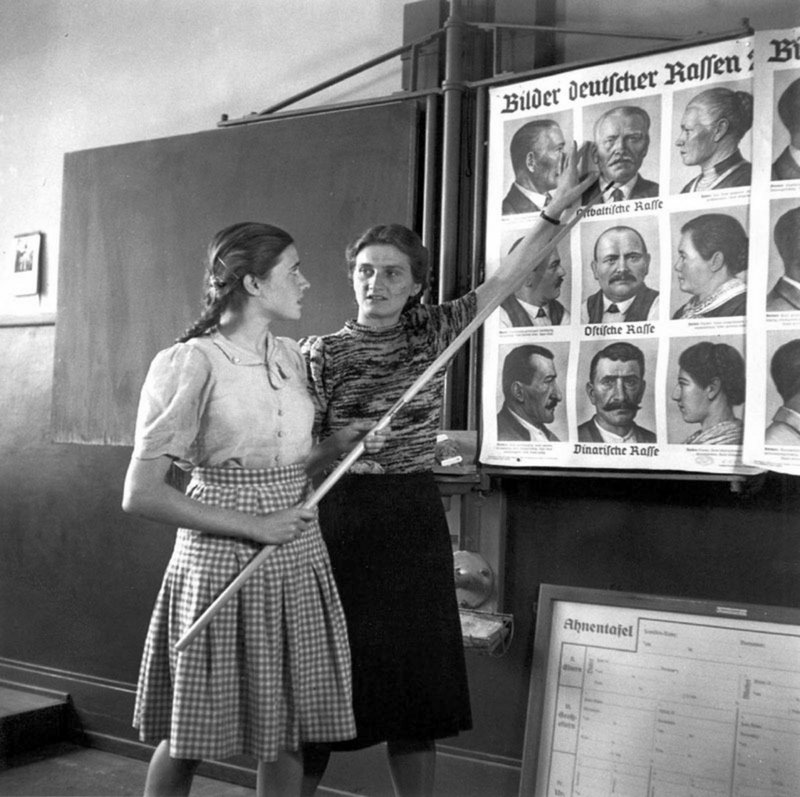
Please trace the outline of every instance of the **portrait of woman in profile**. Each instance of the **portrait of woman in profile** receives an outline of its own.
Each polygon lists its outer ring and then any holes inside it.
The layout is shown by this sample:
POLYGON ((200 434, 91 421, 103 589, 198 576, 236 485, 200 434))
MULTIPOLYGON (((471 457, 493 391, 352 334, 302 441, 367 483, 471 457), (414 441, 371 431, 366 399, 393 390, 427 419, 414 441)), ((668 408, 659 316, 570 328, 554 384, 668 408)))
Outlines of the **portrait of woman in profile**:
POLYGON ((677 383, 671 395, 686 423, 699 423, 701 427, 683 441, 683 445, 738 445, 742 444, 743 422, 734 412, 734 408, 743 404, 745 400, 745 366, 743 357, 734 347, 727 344, 703 341, 686 348, 679 357, 677 383))
POLYGON ((673 319, 742 316, 746 313, 746 282, 741 276, 748 266, 748 237, 740 222, 732 216, 720 213, 708 213, 692 219, 681 227, 676 259, 674 265, 681 291, 691 294, 691 298, 673 314, 673 319))
POLYGON ((687 193, 745 186, 750 186, 752 166, 743 156, 739 148, 742 139, 753 125, 753 96, 748 92, 736 91, 723 87, 714 87, 701 92, 688 103, 681 118, 679 135, 675 142, 684 166, 700 166, 700 173, 682 188, 681 193, 687 193))

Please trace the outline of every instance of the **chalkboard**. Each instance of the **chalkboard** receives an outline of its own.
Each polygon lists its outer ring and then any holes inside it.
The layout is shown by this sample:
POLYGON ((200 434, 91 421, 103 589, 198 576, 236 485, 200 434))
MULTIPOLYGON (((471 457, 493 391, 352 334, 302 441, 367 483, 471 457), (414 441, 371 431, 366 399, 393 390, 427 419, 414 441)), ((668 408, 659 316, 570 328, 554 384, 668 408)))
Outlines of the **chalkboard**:
POLYGON ((520 790, 520 797, 593 797, 597 795, 683 795, 800 794, 800 769, 797 765, 797 738, 800 725, 800 610, 794 609, 544 585, 540 588, 520 790))
POLYGON ((297 241, 303 271, 311 283, 301 321, 274 328, 275 333, 294 337, 337 330, 355 312, 343 256, 346 244, 369 225, 393 221, 413 226, 415 215, 419 112, 416 101, 408 100, 294 116, 180 136, 70 153, 65 156, 52 420, 55 441, 120 445, 131 444, 139 391, 152 355, 172 342, 200 313, 205 248, 216 230, 243 220, 267 221, 287 229, 297 241))

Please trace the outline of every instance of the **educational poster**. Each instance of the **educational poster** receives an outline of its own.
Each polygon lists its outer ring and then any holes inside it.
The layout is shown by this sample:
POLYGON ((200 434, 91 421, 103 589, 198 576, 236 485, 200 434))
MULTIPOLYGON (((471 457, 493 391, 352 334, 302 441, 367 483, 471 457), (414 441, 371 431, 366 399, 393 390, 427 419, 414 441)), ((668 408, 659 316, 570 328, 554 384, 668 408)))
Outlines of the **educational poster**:
POLYGON ((747 360, 750 379, 745 429, 745 461, 771 470, 800 474, 800 28, 759 32, 755 35, 755 111, 753 165, 753 193, 761 199, 751 215, 750 261, 762 267, 753 270, 748 301, 747 360))
POLYGON ((598 174, 598 187, 614 186, 596 200, 597 187, 586 190, 582 218, 533 277, 488 318, 484 328, 481 462, 497 466, 644 469, 746 474, 757 471, 741 462, 746 387, 744 349, 753 117, 752 40, 748 37, 582 69, 495 89, 491 92, 487 198, 486 270, 489 277, 541 212, 555 183, 567 142, 588 143, 587 169, 598 174))
POLYGON ((646 795, 650 797, 787 797, 800 793, 800 767, 797 763, 800 695, 797 667, 800 645, 796 626, 746 619, 745 611, 731 606, 729 616, 708 617, 617 606, 602 606, 556 601, 554 606, 542 712, 528 720, 542 723, 534 789, 519 792, 534 797, 596 797, 600 795, 646 795))

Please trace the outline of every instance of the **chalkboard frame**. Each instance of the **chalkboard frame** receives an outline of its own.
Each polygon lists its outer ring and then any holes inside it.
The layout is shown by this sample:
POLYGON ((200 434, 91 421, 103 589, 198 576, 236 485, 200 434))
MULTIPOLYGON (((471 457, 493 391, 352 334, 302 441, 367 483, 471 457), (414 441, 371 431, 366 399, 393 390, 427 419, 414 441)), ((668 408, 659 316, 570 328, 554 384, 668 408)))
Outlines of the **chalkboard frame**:
POLYGON ((243 219, 268 221, 286 228, 296 239, 304 272, 311 284, 301 321, 274 328, 276 333, 296 338, 306 334, 333 332, 356 313, 344 263, 344 246, 370 225, 395 221, 414 227, 418 216, 421 105, 413 98, 359 107, 280 117, 255 124, 69 153, 65 156, 54 375, 52 430, 55 442, 114 445, 131 445, 139 392, 153 354, 170 345, 200 312, 205 248, 215 231, 243 219))

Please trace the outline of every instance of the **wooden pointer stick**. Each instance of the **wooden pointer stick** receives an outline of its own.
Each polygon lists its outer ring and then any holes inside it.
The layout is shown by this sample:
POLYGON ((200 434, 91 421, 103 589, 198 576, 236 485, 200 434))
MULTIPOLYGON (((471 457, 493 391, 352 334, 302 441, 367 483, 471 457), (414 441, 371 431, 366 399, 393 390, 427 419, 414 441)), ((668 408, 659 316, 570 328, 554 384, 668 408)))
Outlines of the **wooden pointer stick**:
MULTIPOLYGON (((472 320, 453 340, 447 347, 424 371, 370 431, 382 430, 387 427, 398 412, 415 397, 434 375, 452 359, 461 347, 506 298, 520 288, 531 271, 527 271, 511 286, 501 286, 472 320)), ((276 546, 267 545, 257 553, 176 643, 176 651, 183 651, 197 635, 241 588, 251 575, 272 553, 276 546)), ((352 465, 365 451, 363 438, 339 463, 314 492, 304 504, 304 508, 314 508, 352 465)), ((610 184, 583 208, 578 209, 573 218, 551 239, 538 256, 537 264, 544 262, 585 213, 586 208, 597 202, 604 192, 610 189, 610 184)))

